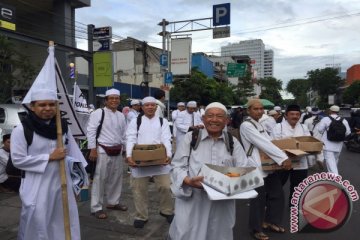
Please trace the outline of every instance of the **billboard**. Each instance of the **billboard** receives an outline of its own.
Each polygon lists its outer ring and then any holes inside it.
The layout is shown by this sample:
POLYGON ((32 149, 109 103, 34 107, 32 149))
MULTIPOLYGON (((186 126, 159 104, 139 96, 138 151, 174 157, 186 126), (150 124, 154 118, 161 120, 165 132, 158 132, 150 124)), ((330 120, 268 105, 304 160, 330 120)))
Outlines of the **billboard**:
POLYGON ((113 86, 113 61, 112 52, 97 52, 93 54, 94 74, 94 87, 109 87, 113 86))
POLYGON ((181 38, 179 39, 172 39, 171 42, 171 72, 175 75, 189 75, 190 73, 191 61, 191 47, 192 39, 190 38, 181 38))

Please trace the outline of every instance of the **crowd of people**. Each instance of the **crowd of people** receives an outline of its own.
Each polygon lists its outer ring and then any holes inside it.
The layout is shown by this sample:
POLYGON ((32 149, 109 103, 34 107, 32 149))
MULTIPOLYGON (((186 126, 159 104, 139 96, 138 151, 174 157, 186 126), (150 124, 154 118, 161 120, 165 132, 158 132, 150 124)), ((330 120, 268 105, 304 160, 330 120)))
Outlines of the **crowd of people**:
MULTIPOLYGON (((143 228, 149 220, 148 185, 154 182, 160 198, 159 213, 170 225, 168 239, 233 239, 232 229, 235 224, 235 200, 210 201, 202 186, 204 176, 198 176, 203 164, 209 164, 232 167, 255 167, 259 169, 264 181, 264 185, 255 189, 259 195, 255 198, 250 199, 249 228, 254 239, 269 240, 265 230, 281 233, 287 232, 283 224, 283 213, 287 207, 287 198, 291 198, 294 187, 307 177, 309 168, 316 162, 323 163, 328 172, 339 174, 338 164, 343 142, 351 133, 360 135, 359 116, 349 122, 339 115, 340 107, 333 105, 326 114, 315 107, 308 108, 303 113, 298 105, 288 105, 283 112, 279 105, 264 115, 264 107, 259 99, 250 99, 245 108, 238 108, 230 115, 223 103, 213 102, 204 107, 199 107, 196 101, 180 102, 170 116, 173 128, 171 133, 169 121, 164 116, 164 106, 165 93, 161 90, 140 100, 132 100, 129 107, 122 112, 118 111, 120 103, 120 91, 116 89, 108 89, 105 95, 105 106, 92 112, 87 127, 88 148, 90 152, 87 162, 96 163, 91 188, 91 198, 90 211, 97 219, 106 219, 109 211, 128 211, 122 195, 124 166, 130 169, 130 184, 135 210, 133 226, 139 229, 143 228), (293 167, 290 159, 283 151, 273 144, 272 140, 288 138, 298 136, 313 136, 324 143, 324 149, 321 153, 301 157, 299 166, 293 167), (139 167, 133 158, 133 148, 139 144, 161 144, 165 147, 166 159, 162 165, 139 167), (278 171, 266 171, 262 169, 260 152, 265 153, 282 168, 278 171), (231 127, 238 135, 232 138, 231 152, 227 143, 227 131, 231 127), (290 195, 286 198, 283 188, 288 179, 290 183, 290 195), (194 137, 199 138, 195 149, 192 144, 194 137)), ((5 189, 13 189, 20 192, 22 207, 18 239, 64 239, 59 168, 59 160, 72 158, 84 168, 87 164, 65 121, 62 122, 64 147, 58 147, 56 143, 57 135, 55 125, 56 104, 57 100, 56 93, 41 90, 32 93, 29 116, 10 135, 3 136, 3 147, 0 151, 0 186, 5 189), (19 177, 8 176, 5 170, 9 159, 21 172, 19 177), (31 137, 30 143, 28 137, 29 128, 31 137)), ((66 180, 68 184, 68 199, 70 211, 70 222, 72 239, 80 239, 80 225, 70 171, 66 171, 66 180)))

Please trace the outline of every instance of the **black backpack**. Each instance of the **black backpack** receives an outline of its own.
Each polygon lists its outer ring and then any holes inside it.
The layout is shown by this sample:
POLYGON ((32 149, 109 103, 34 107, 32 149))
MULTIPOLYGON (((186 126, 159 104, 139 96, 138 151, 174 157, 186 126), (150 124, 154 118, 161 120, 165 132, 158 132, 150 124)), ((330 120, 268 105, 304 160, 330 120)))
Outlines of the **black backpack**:
POLYGON ((327 139, 330 141, 335 141, 337 142, 344 141, 346 136, 346 128, 344 124, 343 123, 343 118, 340 118, 339 120, 332 118, 334 117, 329 116, 329 117, 331 120, 331 122, 327 131, 327 139))

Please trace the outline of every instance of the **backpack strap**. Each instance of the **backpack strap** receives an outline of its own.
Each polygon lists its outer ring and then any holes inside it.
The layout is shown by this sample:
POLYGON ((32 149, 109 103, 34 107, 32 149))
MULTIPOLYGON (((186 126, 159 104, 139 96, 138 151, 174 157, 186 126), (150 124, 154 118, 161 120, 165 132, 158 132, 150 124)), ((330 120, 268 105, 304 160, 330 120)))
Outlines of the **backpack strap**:
MULTIPOLYGON (((246 155, 248 157, 252 155, 254 147, 254 144, 251 143, 249 149, 247 151, 246 150, 243 143, 241 139, 241 135, 240 134, 240 139, 239 139, 241 144, 243 148, 246 152, 246 155)), ((247 119, 245 120, 244 121, 244 122, 248 122, 251 123, 258 131, 257 125, 256 127, 255 123, 252 122, 251 119, 247 119)), ((263 129, 264 130, 258 132, 262 133, 266 130, 263 129)))
POLYGON ((22 122, 23 127, 24 131, 24 136, 28 147, 32 144, 33 138, 33 134, 34 134, 33 130, 30 129, 25 122, 22 122))
POLYGON ((101 107, 102 113, 102 114, 99 126, 98 127, 96 133, 96 142, 97 144, 97 140, 100 134, 102 127, 104 119, 105 113, 104 109, 102 108, 101 107))
POLYGON ((233 154, 234 146, 234 142, 233 137, 231 133, 227 131, 225 135, 225 143, 228 151, 231 155, 233 154))
MULTIPOLYGON (((137 118, 137 135, 138 137, 138 132, 141 124, 142 122, 142 116, 145 114, 139 114, 137 118)), ((163 118, 161 117, 159 117, 159 119, 161 127, 162 127, 163 123, 163 118)))

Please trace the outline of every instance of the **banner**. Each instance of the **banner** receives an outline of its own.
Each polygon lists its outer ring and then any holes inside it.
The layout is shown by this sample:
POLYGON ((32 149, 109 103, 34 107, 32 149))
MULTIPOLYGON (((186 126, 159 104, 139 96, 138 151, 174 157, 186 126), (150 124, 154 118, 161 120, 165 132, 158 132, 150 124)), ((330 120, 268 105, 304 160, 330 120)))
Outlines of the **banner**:
POLYGON ((87 101, 85 97, 81 91, 81 90, 77 84, 74 84, 74 92, 73 96, 74 108, 76 112, 86 113, 90 113, 89 110, 87 103, 87 101))
POLYGON ((112 52, 95 52, 93 56, 94 76, 94 87, 112 87, 113 85, 113 61, 112 52))

